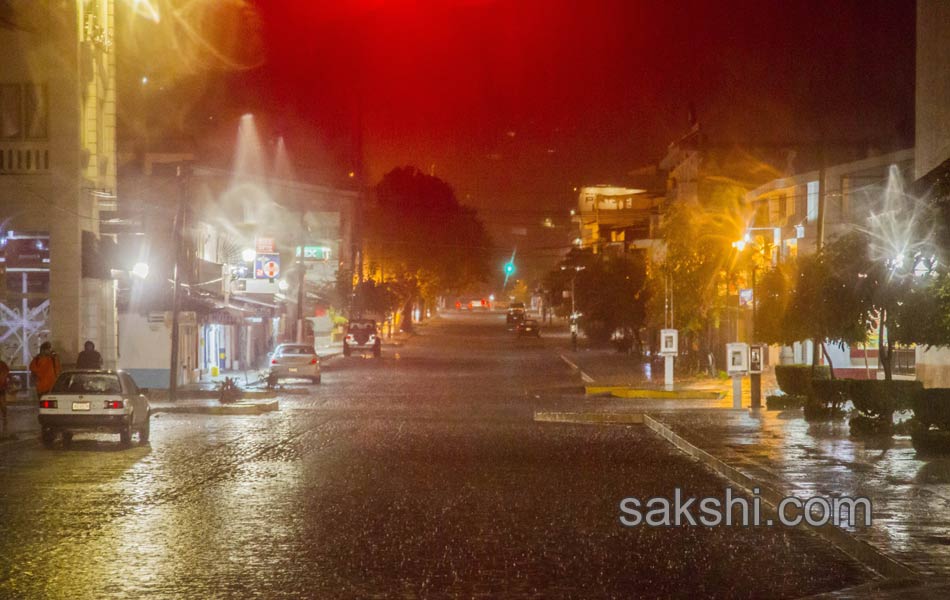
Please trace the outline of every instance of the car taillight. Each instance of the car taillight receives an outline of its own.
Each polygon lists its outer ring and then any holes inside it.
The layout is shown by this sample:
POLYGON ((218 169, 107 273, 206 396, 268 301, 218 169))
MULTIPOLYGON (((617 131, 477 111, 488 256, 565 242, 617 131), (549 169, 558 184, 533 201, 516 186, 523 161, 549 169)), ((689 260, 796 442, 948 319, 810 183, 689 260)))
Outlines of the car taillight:
POLYGON ((104 403, 104 409, 121 409, 125 406, 123 400, 105 400, 104 403))
POLYGON ((40 400, 40 408, 45 409, 54 409, 58 407, 58 400, 40 400))
POLYGON ((347 334, 345 339, 348 341, 352 341, 353 340, 353 336, 351 334, 347 334))
POLYGON ((278 361, 276 359, 272 359, 271 362, 272 365, 274 365, 278 364, 278 361))
POLYGON ((311 365, 314 365, 318 363, 318 359, 317 358, 313 358, 310 362, 311 365))

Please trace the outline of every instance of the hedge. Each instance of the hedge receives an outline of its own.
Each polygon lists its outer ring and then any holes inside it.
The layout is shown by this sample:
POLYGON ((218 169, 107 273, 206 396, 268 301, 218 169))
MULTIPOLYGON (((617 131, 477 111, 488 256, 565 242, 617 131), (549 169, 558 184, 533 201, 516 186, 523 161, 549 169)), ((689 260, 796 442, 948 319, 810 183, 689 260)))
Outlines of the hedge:
POLYGON ((808 396, 804 408, 804 417, 809 420, 817 420, 838 418, 844 416, 843 406, 848 400, 848 380, 834 380, 814 379, 811 383, 811 392, 808 396))
POLYGON ((804 404, 806 400, 806 396, 800 395, 789 395, 768 395, 766 398, 766 406, 768 410, 780 410, 801 408, 804 404))
POLYGON ((911 434, 914 447, 920 453, 936 453, 945 454, 950 453, 950 389, 944 388, 923 389, 913 401, 914 418, 912 422, 911 434))
POLYGON ((830 380, 830 369, 827 365, 814 367, 807 365, 776 365, 775 372, 777 382, 781 390, 787 395, 808 396, 811 392, 811 383, 813 379, 824 380, 830 380))

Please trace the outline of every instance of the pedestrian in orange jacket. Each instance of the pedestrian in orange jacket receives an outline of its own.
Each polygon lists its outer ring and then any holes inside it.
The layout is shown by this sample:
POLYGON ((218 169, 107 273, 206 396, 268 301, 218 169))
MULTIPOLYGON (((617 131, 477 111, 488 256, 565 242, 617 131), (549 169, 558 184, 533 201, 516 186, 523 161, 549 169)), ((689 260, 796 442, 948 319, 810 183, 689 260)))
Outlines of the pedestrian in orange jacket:
POLYGON ((34 357, 30 364, 29 368, 34 377, 36 390, 38 397, 41 397, 49 392, 52 388, 61 370, 61 367, 58 355, 53 351, 50 342, 43 342, 40 347, 40 353, 34 357))

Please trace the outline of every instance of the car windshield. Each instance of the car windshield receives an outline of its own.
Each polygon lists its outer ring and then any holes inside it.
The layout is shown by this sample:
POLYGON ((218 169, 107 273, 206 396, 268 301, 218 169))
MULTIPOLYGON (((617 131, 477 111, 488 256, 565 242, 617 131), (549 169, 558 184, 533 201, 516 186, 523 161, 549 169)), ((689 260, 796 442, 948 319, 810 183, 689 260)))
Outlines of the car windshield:
POLYGON ((312 355, 316 353, 312 346, 300 345, 290 345, 288 346, 282 346, 278 348, 278 355, 282 356, 295 355, 312 355))
POLYGON ((375 321, 358 321, 356 322, 350 322, 349 327, 348 325, 350 331, 357 331, 372 330, 376 328, 375 321))
POLYGON ((52 390, 53 393, 74 394, 121 394, 121 385, 117 375, 108 373, 90 373, 68 372, 62 374, 57 380, 52 390))

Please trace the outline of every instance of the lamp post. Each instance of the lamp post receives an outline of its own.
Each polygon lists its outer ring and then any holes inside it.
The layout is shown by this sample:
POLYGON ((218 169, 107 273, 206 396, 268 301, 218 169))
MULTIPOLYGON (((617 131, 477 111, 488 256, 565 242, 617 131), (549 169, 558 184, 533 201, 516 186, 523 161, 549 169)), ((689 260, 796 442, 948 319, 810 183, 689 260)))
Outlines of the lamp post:
MULTIPOLYGON (((750 360, 750 392, 751 408, 756 409, 761 408, 761 366, 762 358, 760 350, 759 357, 759 368, 755 368, 750 360)), ((751 269, 751 276, 752 296, 751 301, 752 317, 749 335, 750 349, 750 357, 753 353, 752 348, 756 341, 756 326, 757 310, 756 277, 758 266, 753 258, 751 269)), ((763 253, 766 246, 761 246, 756 242, 752 241, 748 232, 757 230, 773 232, 773 243, 778 232, 777 228, 768 227, 748 228, 744 237, 731 245, 741 253, 747 245, 751 244, 755 254, 763 253)))
MULTIPOLYGON (((575 295, 576 287, 576 279, 577 273, 585 269, 585 266, 579 266, 575 265, 573 268, 574 270, 571 281, 571 312, 569 321, 570 325, 572 344, 572 351, 577 351, 578 338, 575 295)), ((561 266, 561 270, 566 270, 567 266, 561 266)))

